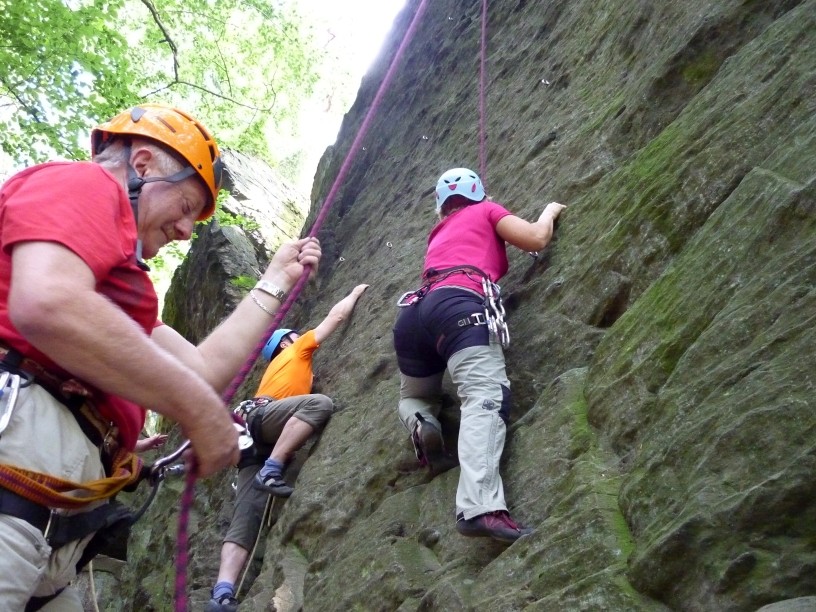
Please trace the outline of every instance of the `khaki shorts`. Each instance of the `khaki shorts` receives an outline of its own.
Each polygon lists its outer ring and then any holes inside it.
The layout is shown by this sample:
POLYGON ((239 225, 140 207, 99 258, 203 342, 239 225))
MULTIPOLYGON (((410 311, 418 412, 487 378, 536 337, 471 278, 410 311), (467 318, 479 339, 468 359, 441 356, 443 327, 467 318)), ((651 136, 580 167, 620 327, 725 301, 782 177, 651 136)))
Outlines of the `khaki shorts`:
MULTIPOLYGON (((250 415, 247 425, 261 454, 261 464, 265 455, 268 456, 286 424, 293 416, 313 427, 317 433, 321 431, 333 412, 333 403, 329 397, 318 394, 310 394, 273 401, 250 415)), ((268 494, 253 487, 251 482, 261 466, 256 464, 239 469, 236 497, 232 518, 224 541, 235 543, 247 550, 252 550, 256 538, 260 529, 268 494)))
MULTIPOLYGON (((99 451, 82 432, 70 411, 37 384, 20 389, 17 403, 7 428, 0 436, 0 463, 26 468, 76 482, 84 482, 105 477, 99 451)), ((0 591, 3 595, 2 608, 10 610, 22 610, 31 596, 49 596, 67 586, 76 576, 75 567, 91 535, 52 551, 41 532, 24 520, 0 514, 0 591)), ((79 599, 66 592, 50 604, 46 609, 80 610, 79 599)), ((98 502, 83 510, 87 511, 105 502, 98 502)))

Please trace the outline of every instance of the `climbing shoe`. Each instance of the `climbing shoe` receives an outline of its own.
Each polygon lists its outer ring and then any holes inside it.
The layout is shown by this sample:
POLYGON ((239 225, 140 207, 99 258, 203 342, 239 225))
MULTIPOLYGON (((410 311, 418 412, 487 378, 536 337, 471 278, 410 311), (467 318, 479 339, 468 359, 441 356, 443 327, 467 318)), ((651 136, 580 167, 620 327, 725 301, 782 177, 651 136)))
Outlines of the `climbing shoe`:
POLYGON ((457 516, 456 528, 459 534, 469 537, 491 537, 496 540, 507 543, 512 543, 522 536, 531 534, 534 529, 521 527, 512 519, 507 510, 486 513, 466 520, 461 513, 457 516))
POLYGON ((270 495, 277 497, 289 497, 293 493, 294 489, 285 482, 281 476, 271 475, 263 477, 259 471, 255 476, 252 485, 256 489, 262 490, 270 495))
POLYGON ((412 441, 417 458, 421 466, 427 466, 432 474, 438 474, 455 466, 457 462, 446 452, 443 438, 440 429, 417 413, 417 421, 412 434, 412 441))
POLYGON ((239 604, 238 600, 231 596, 227 595, 217 599, 213 597, 210 599, 205 608, 204 612, 237 612, 239 604))

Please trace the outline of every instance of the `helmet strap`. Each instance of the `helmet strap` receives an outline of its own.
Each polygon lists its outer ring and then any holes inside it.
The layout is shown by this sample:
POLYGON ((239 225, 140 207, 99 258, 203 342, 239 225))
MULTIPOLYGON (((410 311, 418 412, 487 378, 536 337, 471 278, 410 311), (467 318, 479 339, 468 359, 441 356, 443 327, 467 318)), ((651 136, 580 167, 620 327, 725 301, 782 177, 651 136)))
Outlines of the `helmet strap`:
POLYGON ((138 236, 138 200, 145 182, 142 178, 138 176, 133 166, 129 163, 130 151, 130 146, 126 146, 126 151, 128 182, 128 196, 133 213, 137 231, 137 237, 135 247, 135 257, 137 266, 144 271, 150 271, 149 267, 144 261, 142 255, 143 246, 142 241, 138 236))

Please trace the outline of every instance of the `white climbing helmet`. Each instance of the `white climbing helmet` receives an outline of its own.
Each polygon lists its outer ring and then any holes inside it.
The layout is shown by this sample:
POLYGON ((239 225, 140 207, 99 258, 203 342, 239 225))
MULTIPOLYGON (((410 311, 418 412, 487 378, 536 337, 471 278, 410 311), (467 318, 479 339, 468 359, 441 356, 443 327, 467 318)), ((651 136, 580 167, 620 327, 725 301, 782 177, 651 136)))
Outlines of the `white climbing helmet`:
POLYGON ((437 183, 435 191, 436 199, 436 211, 439 212, 447 199, 449 197, 453 195, 461 195, 475 202, 483 201, 485 194, 484 188, 478 175, 474 172, 466 168, 454 168, 444 173, 440 178, 437 183))

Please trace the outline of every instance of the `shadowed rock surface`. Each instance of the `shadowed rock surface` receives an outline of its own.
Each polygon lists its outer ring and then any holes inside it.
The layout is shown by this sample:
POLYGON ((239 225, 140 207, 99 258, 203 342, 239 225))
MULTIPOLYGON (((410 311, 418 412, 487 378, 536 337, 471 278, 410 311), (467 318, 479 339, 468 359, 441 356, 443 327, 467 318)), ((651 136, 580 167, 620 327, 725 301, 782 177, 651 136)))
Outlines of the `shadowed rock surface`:
MULTIPOLYGON (((274 508, 275 524, 265 536, 243 589, 241 609, 322 610, 607 610, 750 611, 787 599, 791 610, 816 596, 816 329, 816 0, 761 2, 751 0, 492 2, 489 26, 486 187, 492 197, 529 221, 552 199, 567 204, 552 245, 536 258, 512 251, 511 272, 502 283, 514 342, 506 354, 515 403, 502 468, 510 512, 537 531, 510 546, 456 535, 453 514, 457 467, 433 478, 417 468, 410 443, 396 416, 398 377, 390 339, 398 295, 417 286, 427 234, 434 221, 432 188, 441 171, 463 165, 478 169, 479 6, 471 1, 432 1, 320 233, 326 255, 319 274, 285 321, 288 328, 315 325, 356 283, 371 283, 350 322, 325 343, 316 356, 319 389, 335 398, 338 410, 318 442, 301 454, 295 494, 274 508)), ((201 234, 174 291, 195 296, 175 303, 166 319, 199 340, 240 297, 226 279, 263 261, 267 247, 213 228, 201 234)), ((173 553, 180 481, 169 482, 132 538, 132 557, 105 609, 168 610, 172 608, 173 553)), ((202 609, 216 575, 221 535, 230 515, 232 474, 200 482, 191 526, 190 609, 202 609)), ((413 0, 398 18, 393 33, 317 172, 308 227, 316 216, 418 3, 413 0)), ((449 386, 442 417, 449 445, 455 446, 458 405, 449 386)), ((254 391, 254 378, 243 387, 244 397, 254 391)))

